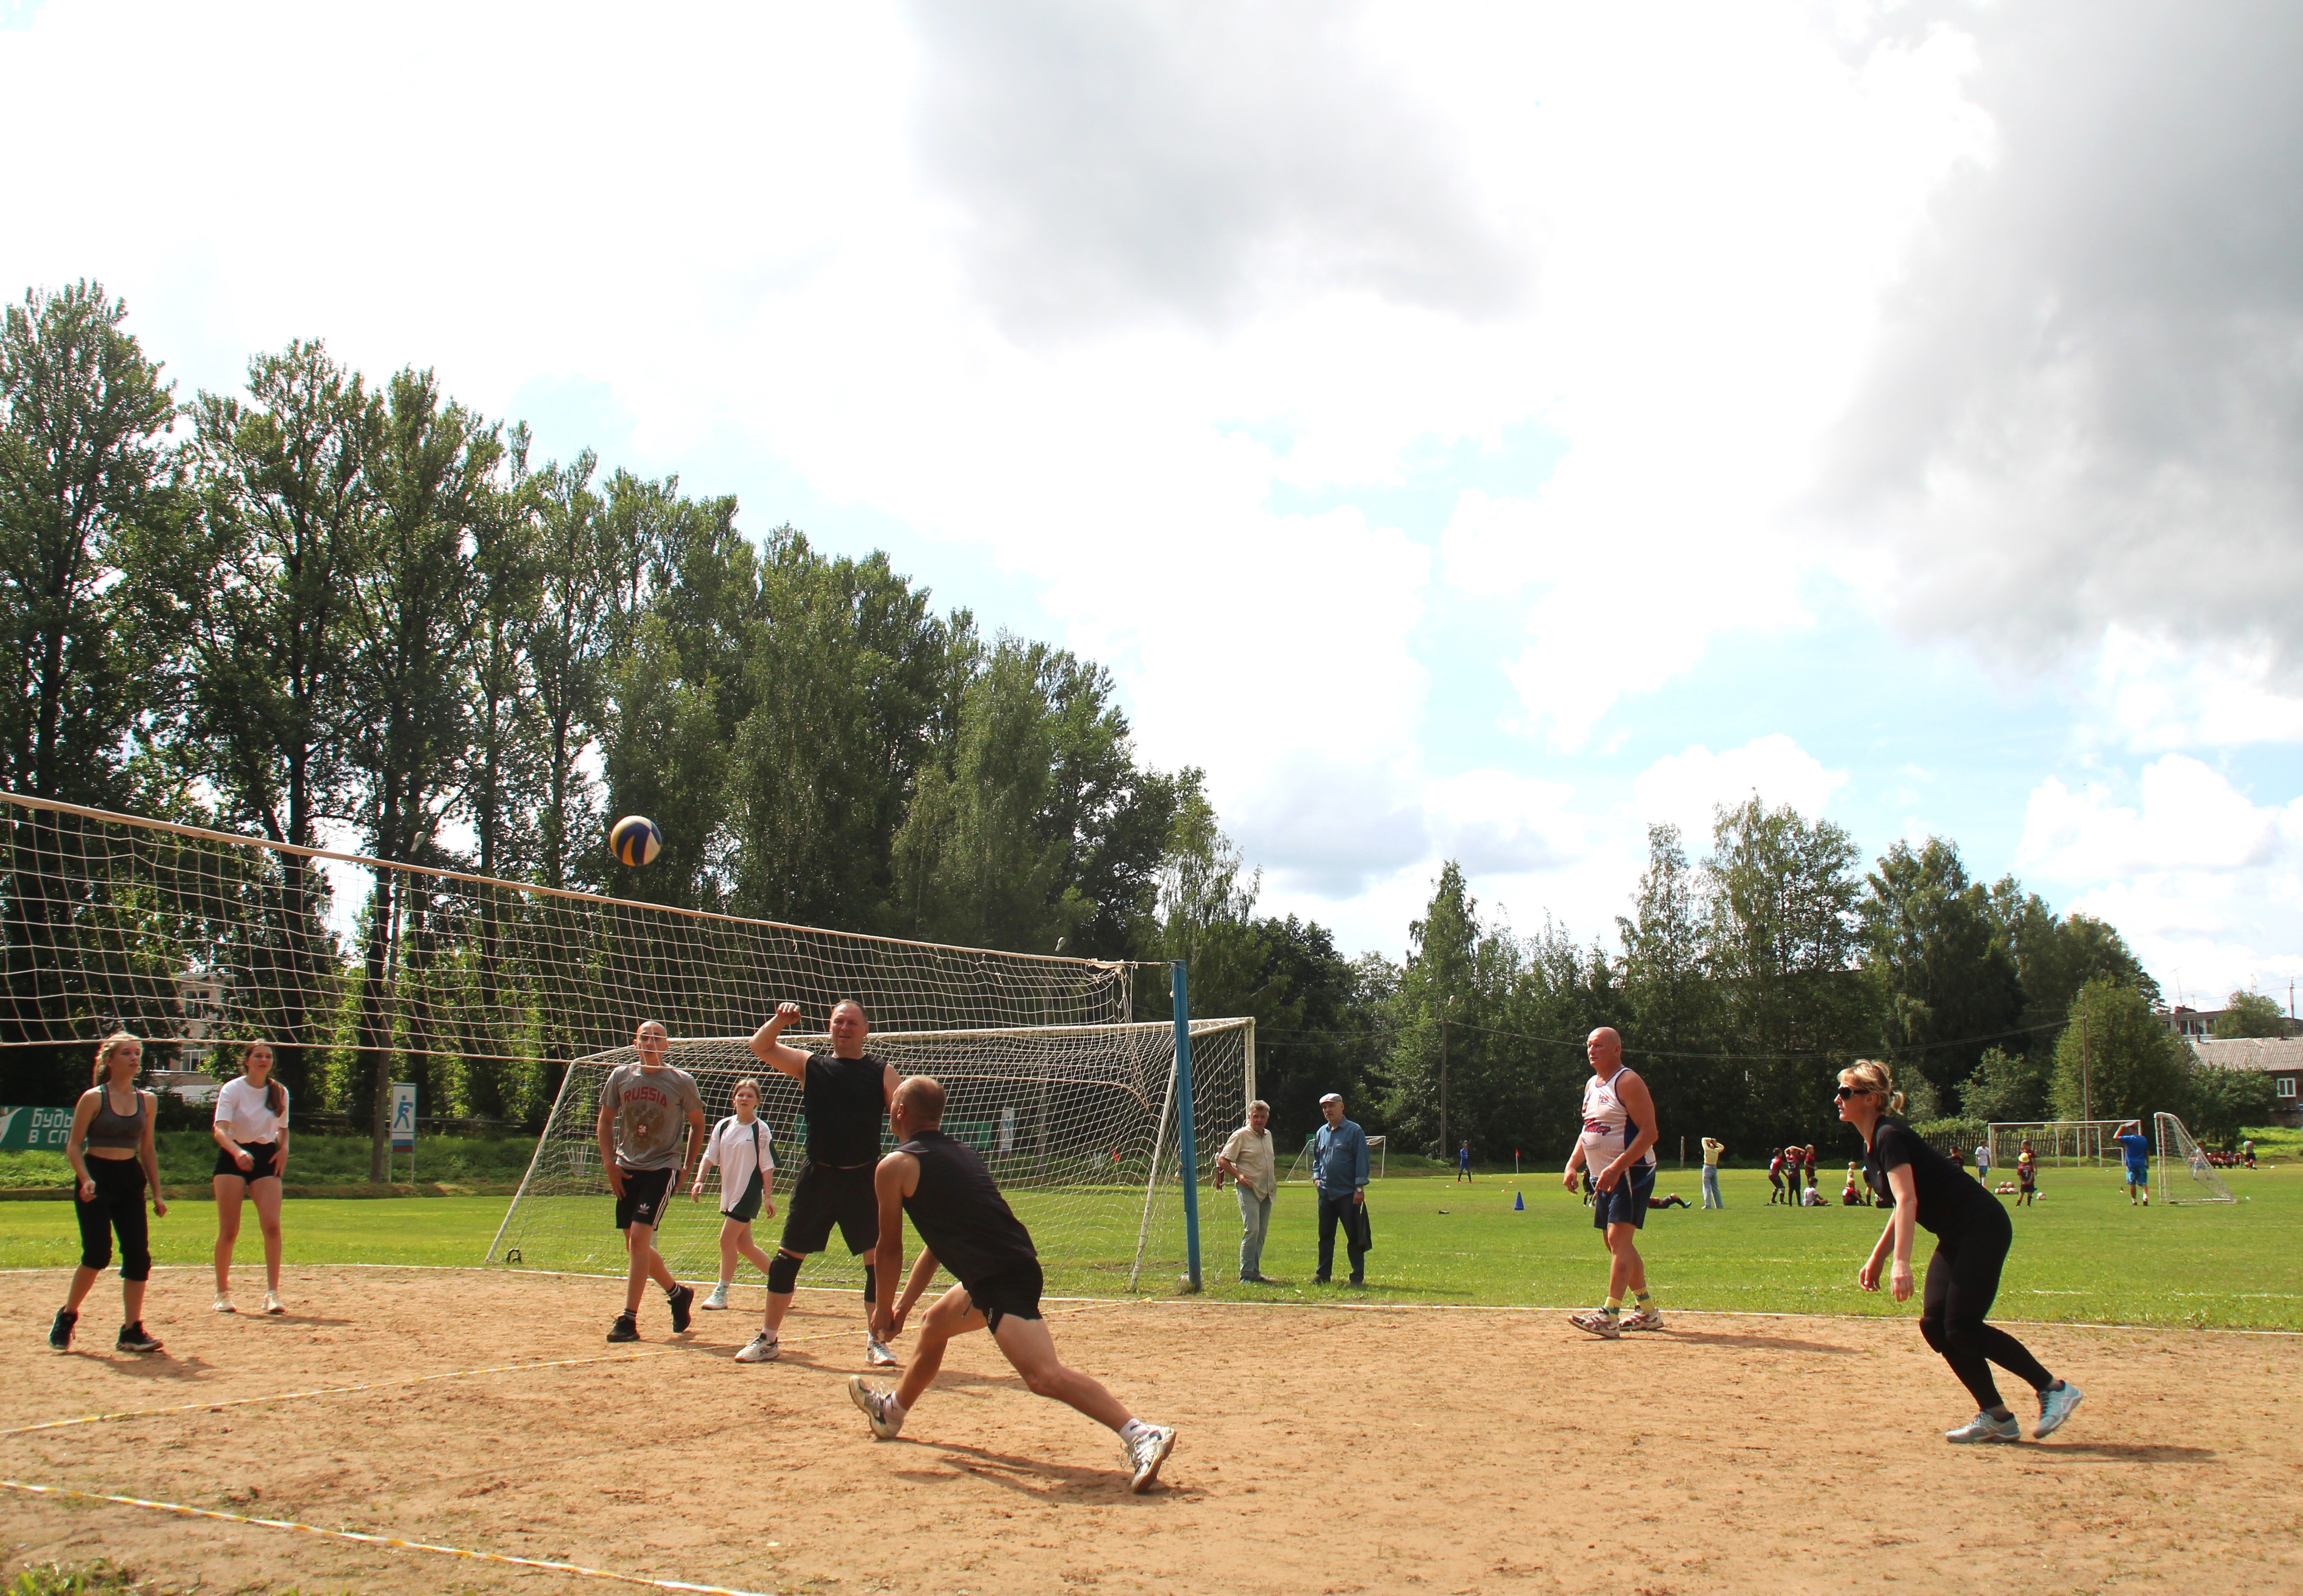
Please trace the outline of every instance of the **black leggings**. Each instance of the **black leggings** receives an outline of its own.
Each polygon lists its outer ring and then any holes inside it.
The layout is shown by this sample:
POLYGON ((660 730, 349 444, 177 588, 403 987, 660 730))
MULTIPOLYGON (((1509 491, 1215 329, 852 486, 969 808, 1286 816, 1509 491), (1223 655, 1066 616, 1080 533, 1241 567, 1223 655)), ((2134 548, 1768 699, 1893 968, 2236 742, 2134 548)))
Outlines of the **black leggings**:
POLYGON ((2053 1384, 2053 1377, 2018 1339, 1984 1322, 1998 1289, 2000 1275, 2012 1240, 2012 1221, 1995 1199, 1974 1205, 1956 1227, 1941 1235, 1926 1271, 1920 1327, 1928 1344, 1943 1356, 1983 1410, 2003 1405, 1989 1365, 1994 1363, 2040 1390, 2053 1384))
POLYGON ((86 1157, 84 1162, 97 1190, 93 1201, 81 1201, 75 1184, 75 1205, 82 1242, 81 1266, 100 1271, 112 1262, 112 1232, 118 1231, 123 1279, 137 1282, 148 1280, 152 1268, 148 1240, 145 1174, 139 1159, 115 1160, 86 1157))

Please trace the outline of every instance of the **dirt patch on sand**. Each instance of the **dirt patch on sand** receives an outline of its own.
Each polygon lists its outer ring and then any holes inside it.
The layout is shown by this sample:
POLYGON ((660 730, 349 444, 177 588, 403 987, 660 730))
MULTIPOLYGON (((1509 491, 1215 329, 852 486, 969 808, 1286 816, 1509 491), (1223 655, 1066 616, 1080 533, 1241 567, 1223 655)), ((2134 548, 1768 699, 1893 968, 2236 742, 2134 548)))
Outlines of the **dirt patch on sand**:
MULTIPOLYGON (((1672 1314, 1666 1333, 1599 1343, 1547 1312, 1050 1304, 1050 1327, 1065 1356, 1182 1438, 1159 1490, 1130 1497, 1114 1439, 1069 1410, 1030 1396, 982 1335, 957 1344, 900 1442, 873 1443, 841 1387, 864 1364, 856 1298, 802 1293, 780 1364, 745 1367, 730 1359, 756 1322, 757 1288, 676 1340, 653 1292, 637 1348, 606 1347, 612 1281, 380 1268, 298 1273, 285 1319, 211 1315, 196 1272, 161 1271, 147 1318, 168 1352, 140 1361, 111 1353, 112 1281, 91 1297, 80 1353, 57 1356, 43 1342, 61 1274, 0 1276, 7 1424, 196 1403, 189 1410, 5 1437, 0 1474, 49 1483, 750 1591, 1126 1592, 1843 1592, 1885 1583, 2056 1591, 2159 1583, 2257 1592, 2303 1586, 2303 1440, 2276 1402, 2303 1372, 2303 1338, 2027 1327, 2035 1351, 2088 1392, 2080 1415, 2049 1443, 1953 1449, 1938 1432, 1966 1416, 1963 1394, 1909 1322, 1672 1314), (418 1375, 636 1353, 643 1356, 404 1384, 418 1375), (232 1407, 233 1399, 358 1384, 373 1389, 232 1407)), ((168 1589, 612 1591, 605 1583, 170 1515, 0 1492, 9 1565, 112 1557, 168 1589)))

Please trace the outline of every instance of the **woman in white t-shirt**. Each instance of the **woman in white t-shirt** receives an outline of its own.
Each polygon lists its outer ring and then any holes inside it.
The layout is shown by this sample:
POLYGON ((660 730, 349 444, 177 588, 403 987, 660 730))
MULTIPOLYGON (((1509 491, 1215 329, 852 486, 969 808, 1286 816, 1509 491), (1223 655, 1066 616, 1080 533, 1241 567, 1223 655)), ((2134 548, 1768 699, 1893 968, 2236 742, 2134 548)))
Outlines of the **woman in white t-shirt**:
POLYGON ((721 1267, 717 1287, 699 1305, 700 1309, 725 1310, 739 1254, 766 1272, 772 1262, 752 1237, 752 1220, 758 1216, 774 1217, 771 1178, 775 1166, 769 1127, 757 1116, 761 1095, 757 1083, 748 1077, 737 1082, 731 1095, 735 1112, 719 1121, 708 1139, 691 1190, 691 1200, 701 1200, 705 1171, 717 1165, 721 1178, 721 1210, 724 1220, 720 1237, 721 1267))
POLYGON ((279 1296, 283 1244, 281 1225, 282 1186, 288 1153, 289 1097, 285 1086, 272 1078, 274 1061, 272 1045, 260 1038, 246 1044, 242 1075, 221 1087, 213 1115, 212 1134, 220 1149, 212 1180, 217 1207, 218 1232, 215 1246, 215 1313, 236 1312, 229 1293, 230 1271, 240 1230, 243 1200, 252 1198, 257 1209, 264 1241, 267 1286, 263 1312, 276 1315, 285 1312, 279 1296))

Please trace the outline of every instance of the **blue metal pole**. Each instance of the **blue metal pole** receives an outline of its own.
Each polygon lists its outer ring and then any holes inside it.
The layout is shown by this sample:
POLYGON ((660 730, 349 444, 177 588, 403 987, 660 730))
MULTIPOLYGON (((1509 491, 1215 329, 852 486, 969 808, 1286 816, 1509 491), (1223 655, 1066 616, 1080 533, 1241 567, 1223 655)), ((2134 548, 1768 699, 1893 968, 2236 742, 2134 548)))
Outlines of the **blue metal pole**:
POLYGON ((1180 960, 1171 962, 1178 1120, 1178 1149, 1184 1178, 1184 1200, 1188 1288, 1196 1292, 1202 1288, 1197 1180, 1197 1154, 1193 1109, 1194 1095, 1190 1042, 1190 1011, 1185 963, 1180 960))

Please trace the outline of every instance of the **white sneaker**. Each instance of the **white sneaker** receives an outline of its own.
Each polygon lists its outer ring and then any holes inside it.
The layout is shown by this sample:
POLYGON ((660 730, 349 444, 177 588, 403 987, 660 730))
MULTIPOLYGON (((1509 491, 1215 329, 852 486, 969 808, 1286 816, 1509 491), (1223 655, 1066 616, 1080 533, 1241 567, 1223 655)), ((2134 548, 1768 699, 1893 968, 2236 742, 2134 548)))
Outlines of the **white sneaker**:
POLYGON ((2005 1420, 1995 1419, 1985 1413, 1979 1412, 1964 1425, 1945 1432, 1944 1439, 1953 1444, 1971 1444, 1986 1442, 2016 1442, 2020 1440, 2020 1426, 2011 1414, 2005 1420))
POLYGON ((1622 1328, 1620 1315, 1608 1313, 1604 1308, 1595 1308, 1569 1314, 1569 1322, 1576 1328, 1601 1338, 1619 1338, 1622 1328))
POLYGON ((1651 1305, 1622 1314, 1619 1319, 1619 1330, 1623 1331, 1656 1331, 1663 1329, 1665 1320, 1659 1310, 1651 1305))
POLYGON ((729 1306, 728 1296, 730 1288, 727 1283, 721 1282, 696 1306, 701 1310, 713 1311, 726 1310, 729 1306))
POLYGON ((751 1364, 774 1361, 780 1355, 779 1339, 763 1330, 755 1334, 752 1340, 734 1355, 736 1361, 751 1364))
POLYGON ((1131 1474, 1130 1490, 1139 1494, 1148 1489, 1156 1480, 1161 1465, 1172 1451, 1177 1441, 1177 1431, 1171 1427, 1148 1426, 1134 1441, 1123 1441, 1123 1449, 1131 1474))
POLYGON ((283 1315, 286 1310, 276 1292, 266 1291, 262 1310, 266 1315, 283 1315))
POLYGON ((2039 1392, 2040 1416, 2034 1431, 2035 1438, 2043 1440, 2063 1424, 2083 1400, 2083 1392, 2074 1384, 2066 1380, 2060 1389, 2052 1389, 2039 1392))
POLYGON ((217 1294, 212 1305, 212 1311, 220 1313, 234 1313, 237 1310, 227 1294, 217 1294))
POLYGON ((869 1385, 861 1375, 850 1375, 848 1389, 852 1400, 865 1413, 875 1439, 893 1440, 898 1437, 906 1414, 896 1407, 892 1392, 869 1385))
POLYGON ((898 1361, 890 1348, 879 1339, 867 1335, 866 1359, 868 1366, 881 1368, 896 1367, 898 1361))

